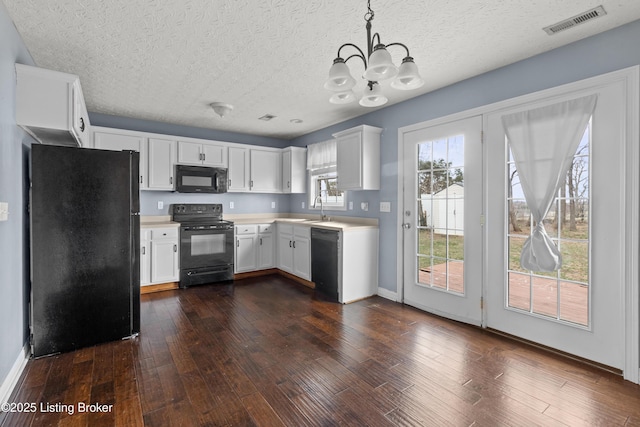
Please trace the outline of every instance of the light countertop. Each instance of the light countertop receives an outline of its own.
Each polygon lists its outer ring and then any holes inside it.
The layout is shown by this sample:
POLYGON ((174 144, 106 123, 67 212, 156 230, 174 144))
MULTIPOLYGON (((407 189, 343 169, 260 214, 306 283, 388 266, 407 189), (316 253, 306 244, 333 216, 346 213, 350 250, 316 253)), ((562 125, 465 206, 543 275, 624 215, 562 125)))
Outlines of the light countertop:
POLYGON ((346 231, 361 229, 378 229, 378 220, 370 218, 348 217, 344 216, 332 217, 330 221, 321 221, 318 214, 308 215, 290 215, 286 214, 274 215, 225 215, 225 219, 232 220, 236 225, 253 224, 284 223, 313 227, 346 231))
MULTIPOLYGON (((378 229, 378 219, 340 216, 331 217, 330 221, 321 221, 318 214, 226 214, 223 219, 232 221, 237 225, 255 224, 286 223, 305 226, 345 231, 363 229, 378 229)), ((180 224, 171 220, 171 216, 167 215, 159 215, 157 216, 141 216, 140 226, 143 228, 177 228, 180 224)))
POLYGON ((167 215, 165 216, 158 215, 156 216, 140 216, 140 228, 177 228, 181 225, 177 222, 171 221, 171 216, 167 215))

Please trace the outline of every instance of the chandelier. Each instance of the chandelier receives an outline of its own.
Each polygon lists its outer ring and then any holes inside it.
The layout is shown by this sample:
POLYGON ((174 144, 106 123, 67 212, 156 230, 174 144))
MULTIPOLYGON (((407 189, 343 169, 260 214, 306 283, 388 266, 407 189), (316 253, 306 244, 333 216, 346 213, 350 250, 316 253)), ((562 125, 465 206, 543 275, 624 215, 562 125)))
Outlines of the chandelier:
POLYGON ((425 83, 419 74, 418 69, 406 46, 401 43, 382 44, 379 33, 371 35, 374 12, 370 6, 370 0, 367 1, 368 12, 363 16, 366 22, 367 40, 367 56, 357 45, 350 43, 344 43, 338 50, 337 56, 334 60, 329 72, 329 77, 323 87, 335 93, 328 100, 334 104, 346 104, 354 101, 356 96, 352 89, 356 85, 356 81, 352 76, 346 62, 353 58, 359 58, 363 61, 365 70, 363 78, 367 80, 365 91, 358 103, 363 107, 377 107, 385 104, 388 100, 381 91, 380 81, 395 78, 391 83, 391 87, 401 90, 412 90, 420 87, 425 83), (392 46, 400 46, 405 49, 406 54, 399 68, 393 64, 390 53, 386 49, 392 46), (351 47, 358 51, 344 59, 341 55, 341 50, 346 47, 351 47))

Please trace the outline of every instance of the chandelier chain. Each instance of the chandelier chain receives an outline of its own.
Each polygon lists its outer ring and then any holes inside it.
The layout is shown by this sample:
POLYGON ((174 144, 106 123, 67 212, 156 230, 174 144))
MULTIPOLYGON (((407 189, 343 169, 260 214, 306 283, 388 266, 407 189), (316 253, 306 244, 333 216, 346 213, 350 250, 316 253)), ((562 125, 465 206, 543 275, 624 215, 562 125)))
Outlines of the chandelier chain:
POLYGON ((374 16, 374 11, 371 9, 370 4, 370 0, 368 0, 367 5, 368 10, 366 14, 365 12, 364 18, 366 22, 369 22, 373 20, 374 16))

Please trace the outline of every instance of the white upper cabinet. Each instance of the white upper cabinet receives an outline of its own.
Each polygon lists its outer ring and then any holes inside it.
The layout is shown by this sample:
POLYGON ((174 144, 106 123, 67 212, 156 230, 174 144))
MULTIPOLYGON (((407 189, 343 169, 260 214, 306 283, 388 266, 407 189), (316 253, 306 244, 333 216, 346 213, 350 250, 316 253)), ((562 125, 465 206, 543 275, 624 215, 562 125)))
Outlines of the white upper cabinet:
POLYGON ((228 175, 228 191, 233 192, 251 192, 278 193, 282 192, 282 152, 278 149, 258 149, 235 146, 228 149, 229 162, 228 175))
POLYGON ((176 140, 153 138, 149 138, 148 145, 148 189, 153 190, 168 190, 170 191, 174 189, 174 174, 176 154, 176 140))
POLYGON ((88 147, 90 143, 89 129, 90 125, 82 91, 78 76, 21 64, 16 64, 17 85, 16 90, 16 123, 22 127, 36 139, 42 143, 60 145, 88 147))
POLYGON ((228 152, 229 159, 228 178, 228 192, 246 192, 250 191, 250 166, 249 149, 238 147, 229 147, 228 152))
POLYGON ((306 148, 296 147, 288 147, 282 151, 282 184, 281 188, 283 193, 306 193, 306 177, 307 173, 306 168, 306 148))
POLYGON ((282 152, 279 150, 272 150, 250 149, 250 190, 253 192, 278 193, 282 191, 282 152))
POLYGON ((366 125, 362 125, 357 127, 333 134, 337 141, 337 182, 339 190, 380 190, 380 136, 382 129, 366 125))
POLYGON ((227 148, 224 143, 201 141, 192 141, 178 140, 178 164, 186 164, 216 167, 227 167, 227 148))
POLYGON ((140 154, 140 167, 139 169, 140 177, 139 181, 140 185, 140 189, 147 189, 148 185, 147 174, 148 157, 147 156, 147 138, 139 132, 108 128, 96 127, 92 127, 93 141, 93 148, 117 151, 121 151, 125 150, 138 151, 140 154))

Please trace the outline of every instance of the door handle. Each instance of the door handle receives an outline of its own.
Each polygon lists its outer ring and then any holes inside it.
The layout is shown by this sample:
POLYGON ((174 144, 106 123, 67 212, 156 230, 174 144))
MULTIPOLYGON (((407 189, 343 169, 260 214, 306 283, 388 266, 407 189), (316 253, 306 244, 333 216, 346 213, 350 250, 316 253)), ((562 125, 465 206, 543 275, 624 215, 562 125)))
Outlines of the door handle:
POLYGON ((262 242, 262 238, 260 238, 260 245, 264 244, 262 242))
POLYGON ((411 224, 409 223, 403 223, 402 226, 403 229, 409 229, 411 228, 411 224))
POLYGON ((177 246, 178 245, 174 244, 174 252, 177 252, 177 246))
POLYGON ((295 250, 296 245, 295 247, 295 241, 293 241, 293 247, 295 250))

